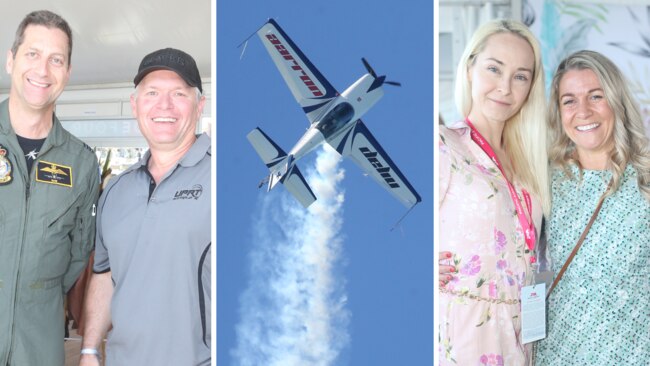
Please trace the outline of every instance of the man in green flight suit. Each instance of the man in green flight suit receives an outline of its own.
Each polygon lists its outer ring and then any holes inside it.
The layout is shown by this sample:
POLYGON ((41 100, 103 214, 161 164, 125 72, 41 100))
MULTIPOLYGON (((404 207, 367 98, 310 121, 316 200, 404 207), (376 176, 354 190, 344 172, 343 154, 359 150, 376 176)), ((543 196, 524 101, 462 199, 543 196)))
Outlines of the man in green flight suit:
POLYGON ((58 15, 48 11, 36 11, 27 15, 19 25, 13 46, 7 53, 6 70, 12 79, 9 98, 0 104, 0 366, 62 366, 64 362, 64 325, 63 296, 70 289, 85 266, 94 242, 95 220, 95 204, 98 196, 99 170, 97 160, 91 149, 64 129, 54 114, 55 102, 69 80, 72 43, 71 31, 67 22, 58 15))

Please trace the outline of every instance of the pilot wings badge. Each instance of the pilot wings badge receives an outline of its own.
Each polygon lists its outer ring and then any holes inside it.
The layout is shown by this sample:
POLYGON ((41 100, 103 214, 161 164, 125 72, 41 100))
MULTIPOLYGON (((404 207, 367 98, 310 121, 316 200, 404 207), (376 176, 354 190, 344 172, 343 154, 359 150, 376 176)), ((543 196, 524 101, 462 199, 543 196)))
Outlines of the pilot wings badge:
POLYGON ((37 162, 36 181, 38 182, 58 185, 68 187, 72 187, 72 168, 68 166, 41 160, 37 162))

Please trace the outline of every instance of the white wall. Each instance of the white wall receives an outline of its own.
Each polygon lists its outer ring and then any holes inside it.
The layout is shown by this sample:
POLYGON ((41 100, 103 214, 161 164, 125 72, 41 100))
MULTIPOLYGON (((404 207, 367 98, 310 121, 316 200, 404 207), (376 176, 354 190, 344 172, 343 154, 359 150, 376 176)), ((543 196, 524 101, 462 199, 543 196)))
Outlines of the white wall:
MULTIPOLYGON (((134 90, 133 83, 120 83, 118 84, 108 84, 77 86, 67 87, 57 101, 56 108, 56 113, 62 124, 74 134, 92 147, 101 146, 126 146, 145 147, 146 143, 140 134, 135 120, 131 112, 130 97, 134 90)), ((210 79, 203 79, 203 88, 206 101, 200 123, 196 132, 210 132, 213 119, 211 115, 212 108, 211 83, 210 79)), ((0 100, 7 99, 8 93, 0 94, 0 100)))

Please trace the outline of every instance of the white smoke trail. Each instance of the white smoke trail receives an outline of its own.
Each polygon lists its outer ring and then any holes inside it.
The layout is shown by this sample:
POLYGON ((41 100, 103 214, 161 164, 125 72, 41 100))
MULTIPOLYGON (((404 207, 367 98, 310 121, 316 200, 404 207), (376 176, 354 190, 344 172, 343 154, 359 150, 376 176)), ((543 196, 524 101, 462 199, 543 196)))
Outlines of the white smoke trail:
POLYGON ((306 210, 289 194, 265 195, 260 213, 254 228, 254 242, 250 257, 250 278, 248 286, 240 298, 240 320, 237 326, 237 348, 231 351, 236 365, 332 365, 349 342, 348 330, 349 312, 345 306, 347 300, 344 290, 344 281, 338 273, 342 241, 341 234, 343 193, 338 185, 344 175, 343 169, 339 167, 340 157, 329 145, 318 151, 315 170, 307 172, 307 180, 318 199, 306 210))

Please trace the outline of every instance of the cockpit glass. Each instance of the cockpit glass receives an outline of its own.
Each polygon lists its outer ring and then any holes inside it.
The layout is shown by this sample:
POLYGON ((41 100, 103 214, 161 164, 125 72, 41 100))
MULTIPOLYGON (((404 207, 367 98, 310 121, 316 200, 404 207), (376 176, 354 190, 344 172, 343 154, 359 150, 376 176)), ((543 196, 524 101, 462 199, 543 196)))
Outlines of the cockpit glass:
POLYGON ((338 105, 327 114, 319 123, 317 127, 323 134, 326 138, 331 135, 341 127, 350 121, 354 115, 354 109, 351 104, 344 102, 338 105))

